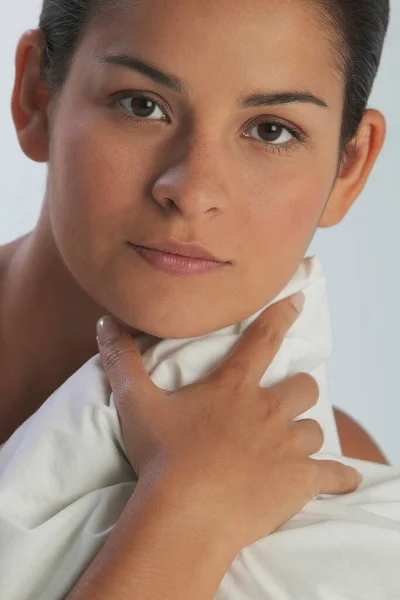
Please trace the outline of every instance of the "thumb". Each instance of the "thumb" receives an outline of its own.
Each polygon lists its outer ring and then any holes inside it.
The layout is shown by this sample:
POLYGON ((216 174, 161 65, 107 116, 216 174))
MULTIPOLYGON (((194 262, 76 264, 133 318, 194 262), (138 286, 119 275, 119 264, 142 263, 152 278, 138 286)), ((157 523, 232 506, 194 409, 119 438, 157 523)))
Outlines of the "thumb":
POLYGON ((110 316, 104 316, 97 323, 97 340, 102 364, 115 397, 117 407, 121 400, 128 399, 130 407, 135 401, 148 404, 156 400, 161 395, 161 391, 151 380, 146 370, 139 350, 131 336, 110 316))

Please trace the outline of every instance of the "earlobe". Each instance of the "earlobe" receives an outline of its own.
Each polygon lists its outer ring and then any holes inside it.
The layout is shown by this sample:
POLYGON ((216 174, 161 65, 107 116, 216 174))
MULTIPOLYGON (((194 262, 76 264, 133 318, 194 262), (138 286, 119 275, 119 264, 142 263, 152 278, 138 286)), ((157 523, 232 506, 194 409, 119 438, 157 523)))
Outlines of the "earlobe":
POLYGON ((48 120, 47 116, 48 94, 45 84, 40 75, 40 61, 43 44, 43 34, 38 30, 31 30, 24 33, 19 41, 16 52, 15 65, 15 79, 11 105, 13 118, 19 142, 22 150, 31 159, 38 162, 48 162, 48 120))
POLYGON ((343 219, 363 189, 384 143, 386 132, 386 122, 382 113, 374 109, 369 109, 364 112, 362 121, 355 137, 348 145, 348 155, 343 162, 337 176, 328 201, 318 225, 321 228, 334 226, 343 219))

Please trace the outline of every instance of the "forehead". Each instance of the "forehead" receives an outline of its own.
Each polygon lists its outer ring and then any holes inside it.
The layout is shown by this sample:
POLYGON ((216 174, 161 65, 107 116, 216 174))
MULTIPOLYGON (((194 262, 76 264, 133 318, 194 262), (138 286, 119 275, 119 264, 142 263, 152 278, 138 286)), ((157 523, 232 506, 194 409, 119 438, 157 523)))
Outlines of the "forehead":
POLYGON ((343 82, 337 68, 332 43, 316 17, 316 0, 119 0, 88 26, 83 43, 93 57, 111 52, 134 55, 157 65, 187 82, 189 89, 208 88, 213 91, 240 94, 257 87, 275 90, 286 88, 306 89, 325 98, 330 107, 341 107, 343 82))

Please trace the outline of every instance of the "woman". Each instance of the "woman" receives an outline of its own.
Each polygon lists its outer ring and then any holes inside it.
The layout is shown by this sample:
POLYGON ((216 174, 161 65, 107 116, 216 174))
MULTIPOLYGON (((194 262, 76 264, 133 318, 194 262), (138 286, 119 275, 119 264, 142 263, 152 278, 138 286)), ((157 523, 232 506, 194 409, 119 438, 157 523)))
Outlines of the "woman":
MULTIPOLYGON (((287 69, 300 38, 294 35, 284 15, 272 16, 270 4, 264 5, 269 26, 276 31, 269 47, 261 34, 259 66, 245 40, 238 39, 232 52, 226 45, 226 61, 236 54, 243 64, 251 59, 254 71, 246 87, 260 86, 267 73, 271 89, 297 86, 331 94, 330 108, 320 107, 321 101, 291 103, 262 108, 260 101, 241 112, 243 123, 230 119, 231 131, 243 127, 239 143, 246 155, 224 154, 209 130, 203 131, 202 123, 212 90, 217 105, 225 106, 225 99, 217 96, 211 77, 219 75, 215 64, 211 74, 205 53, 203 72, 187 60, 187 72, 193 72, 207 102, 199 107, 164 85, 165 79, 150 80, 140 71, 98 60, 86 63, 89 41, 77 51, 76 45, 89 11, 101 15, 96 2, 44 3, 40 31, 27 32, 22 38, 17 51, 13 114, 22 150, 34 161, 49 161, 49 181, 40 219, 33 233, 3 248, 0 255, 1 299, 1 338, 3 342, 1 395, 9 399, 1 408, 0 444, 35 410, 47 397, 97 350, 93 336, 95 320, 108 311, 135 328, 166 337, 194 335, 236 321, 273 297, 291 275, 318 227, 332 226, 342 219, 363 187, 384 140, 384 117, 375 110, 364 111, 380 55, 388 17, 386 4, 371 5, 371 23, 364 33, 366 50, 353 47, 355 74, 347 74, 347 91, 342 120, 343 82, 336 80, 341 71, 327 71, 323 82, 318 71, 324 71, 331 46, 325 47, 325 54, 298 56, 302 78, 266 62, 263 54, 280 58, 287 69), (230 260, 234 268, 198 278, 153 277, 128 244, 158 240, 162 235, 185 241, 201 240, 221 260, 230 260), (129 83, 135 94, 135 111, 144 117, 129 120, 132 114, 131 99, 111 96, 129 83), (163 102, 175 100, 173 121, 160 110, 161 92, 169 92, 163 102), (276 54, 281 34, 291 38, 291 47, 276 54), (268 284, 254 282, 261 268, 269 273, 268 284), (286 128, 291 116, 299 121, 297 134, 286 128), (297 139, 307 120, 309 142, 297 139), (68 63, 73 56, 76 68, 67 79, 68 63), (249 291, 245 301, 237 291, 244 285, 249 291), (50 139, 58 143, 55 154, 50 156, 50 139), (210 227, 201 220, 202 210, 210 216, 210 227), (90 69, 86 79, 78 78, 87 63, 90 69), (218 167, 213 178, 205 177, 211 166, 218 167), (90 85, 93 94, 83 94, 83 85, 90 85), (356 146, 359 150, 350 162, 349 155, 356 146), (277 251, 280 255, 279 263, 272 258, 277 251), (138 95, 141 88, 153 93, 138 95), (362 117, 357 137, 353 136, 362 117), (251 205, 242 198, 252 197, 251 205), (162 294, 162 306, 156 300, 162 294)), ((385 462, 383 455, 366 434, 341 412, 336 412, 345 455, 385 462)), ((168 67, 188 39, 170 43, 175 34, 161 26, 171 55, 170 61, 158 37, 154 43, 168 67)), ((229 70, 219 83, 225 94, 233 97, 246 83, 239 72, 229 70)), ((323 20, 344 8, 329 2, 323 11, 316 2, 313 15, 323 20)), ((210 129, 229 125, 215 115, 210 129)), ((110 48, 119 31, 107 27, 110 48)), ((157 63, 158 54, 153 50, 147 61, 157 63)), ((209 53, 220 53, 219 48, 209 47, 209 53)), ((339 43, 336 55, 344 61, 339 43)), ((246 36, 245 21, 239 30, 246 36)))
POLYGON ((106 312, 115 315, 133 335, 141 331, 163 338, 198 336, 238 321, 270 301, 293 275, 317 228, 332 226, 342 219, 362 189, 385 139, 385 121, 378 111, 365 109, 379 62, 388 19, 387 2, 367 2, 361 16, 358 2, 278 2, 235 4, 232 12, 227 2, 170 4, 166 3, 59 2, 44 3, 39 30, 25 33, 17 49, 17 72, 13 100, 13 114, 22 149, 33 160, 49 162, 48 183, 40 219, 33 233, 2 249, 2 308, 3 369, 2 396, 12 400, 2 407, 3 441, 73 372, 96 351, 93 333, 95 321, 106 312), (191 262, 188 268, 208 270, 184 278, 164 272, 170 258, 144 247, 161 248, 165 236, 183 242, 201 241, 212 255, 213 263, 191 262))

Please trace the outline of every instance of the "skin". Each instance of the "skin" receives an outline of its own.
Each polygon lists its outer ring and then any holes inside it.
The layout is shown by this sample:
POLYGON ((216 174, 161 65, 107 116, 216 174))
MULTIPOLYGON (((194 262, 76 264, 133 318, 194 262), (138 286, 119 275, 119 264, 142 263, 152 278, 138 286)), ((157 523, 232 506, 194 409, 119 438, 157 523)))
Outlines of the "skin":
POLYGON ((229 1, 173 2, 154 0, 148 3, 124 3, 91 22, 77 51, 67 80, 60 94, 49 93, 39 75, 39 61, 44 39, 38 30, 27 31, 18 43, 12 113, 21 148, 31 160, 48 163, 48 183, 38 224, 32 232, 0 249, 0 327, 2 379, 0 393, 8 402, 0 407, 0 441, 4 441, 58 387, 96 351, 95 322, 108 312, 127 325, 133 336, 142 331, 161 337, 180 338, 202 335, 240 321, 271 301, 294 275, 318 227, 331 227, 342 220, 363 188, 385 140, 385 119, 378 110, 367 109, 356 137, 349 145, 352 158, 338 164, 338 146, 343 104, 343 82, 334 66, 333 51, 306 3, 278 0, 229 1), (138 243, 163 236, 202 243, 229 266, 214 272, 190 277, 173 277, 150 268, 126 243, 138 243), (102 63, 97 58, 111 52, 132 55, 184 81, 187 93, 179 93, 129 68, 102 63), (324 100, 328 109, 308 102, 239 109, 238 98, 259 91, 273 93, 284 90, 306 91, 324 100), (126 91, 150 95, 155 108, 147 120, 131 114, 128 97, 122 105, 109 106, 111 93, 126 91), (305 141, 297 142, 286 126, 300 129, 305 141), (282 127, 275 133, 262 125, 279 122, 282 127))

